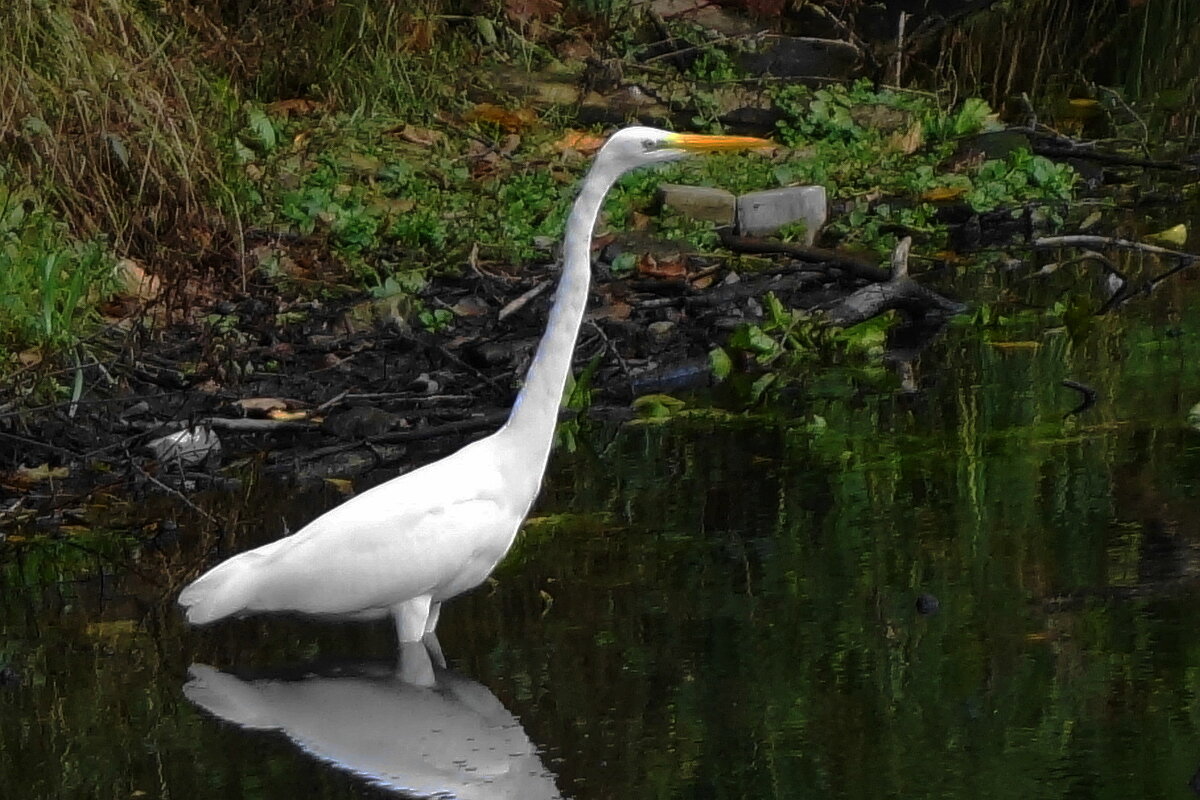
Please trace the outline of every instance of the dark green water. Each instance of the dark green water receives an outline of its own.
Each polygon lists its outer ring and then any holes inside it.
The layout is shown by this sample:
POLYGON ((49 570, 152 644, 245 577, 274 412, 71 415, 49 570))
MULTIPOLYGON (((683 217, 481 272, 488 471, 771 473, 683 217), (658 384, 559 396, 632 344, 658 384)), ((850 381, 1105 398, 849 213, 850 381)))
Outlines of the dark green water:
MULTIPOLYGON (((1139 322, 1114 317, 1074 347, 1065 333, 1005 328, 986 335, 1023 343, 1000 348, 968 324, 956 327, 924 354, 915 397, 865 386, 850 373, 826 371, 813 377, 805 392, 772 415, 715 420, 707 416, 590 432, 575 453, 557 453, 533 522, 492 585, 447 606, 439 632, 453 672, 433 694, 383 678, 355 679, 363 660, 386 672, 394 643, 390 625, 333 626, 256 619, 198 631, 183 627, 161 576, 189 566, 195 533, 162 552, 146 547, 108 559, 59 543, 5 551, 0 598, 0 659, 16 672, 0 690, 0 793, 5 797, 335 798, 384 796, 387 791, 311 755, 279 731, 244 729, 199 711, 182 693, 189 664, 202 662, 252 679, 309 674, 309 682, 245 687, 274 697, 255 725, 296 725, 307 749, 367 771, 351 757, 363 738, 394 742, 489 735, 489 724, 505 725, 521 774, 551 772, 534 787, 505 778, 469 797, 540 797, 554 782, 565 797, 1184 798, 1200 758, 1200 434, 1185 425, 1187 409, 1200 400, 1198 295, 1180 290, 1142 307, 1139 322), (1064 421, 1077 396, 1057 383, 1066 376, 1095 385, 1105 394, 1096 408, 1064 421), (923 592, 937 597, 941 611, 928 617, 915 609, 923 592)), ((265 491, 206 503, 239 536, 235 550, 277 534, 283 517, 294 527, 338 499, 332 494, 280 503, 265 491)), ((465 764, 432 767, 449 786, 465 764)), ((423 769, 409 754, 392 779, 423 769)))

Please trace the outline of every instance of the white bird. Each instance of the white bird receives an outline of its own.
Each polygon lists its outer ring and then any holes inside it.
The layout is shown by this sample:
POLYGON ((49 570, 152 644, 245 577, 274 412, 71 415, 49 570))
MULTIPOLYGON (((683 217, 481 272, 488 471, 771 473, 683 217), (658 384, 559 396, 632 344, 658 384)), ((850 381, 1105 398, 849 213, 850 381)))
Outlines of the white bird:
POLYGON ((227 617, 263 612, 290 612, 355 619, 393 617, 400 643, 415 642, 433 634, 443 602, 482 583, 509 549, 540 488, 589 291, 591 235, 605 195, 621 175, 637 167, 676 160, 698 152, 752 148, 770 144, 758 138, 677 134, 646 127, 629 127, 612 135, 598 153, 581 187, 565 229, 563 271, 545 331, 508 420, 500 430, 440 460, 376 486, 321 515, 293 535, 230 558, 195 580, 178 596, 189 623, 205 624, 227 617))
POLYGON ((421 643, 411 643, 402 650, 402 661, 425 661, 416 671, 427 671, 431 679, 413 684, 382 669, 365 667, 331 677, 308 675, 298 680, 243 680, 201 664, 192 664, 183 694, 193 703, 216 716, 250 730, 280 730, 304 751, 383 787, 403 792, 405 797, 453 797, 462 800, 561 800, 554 779, 518 719, 483 685, 449 671, 434 668, 421 643))

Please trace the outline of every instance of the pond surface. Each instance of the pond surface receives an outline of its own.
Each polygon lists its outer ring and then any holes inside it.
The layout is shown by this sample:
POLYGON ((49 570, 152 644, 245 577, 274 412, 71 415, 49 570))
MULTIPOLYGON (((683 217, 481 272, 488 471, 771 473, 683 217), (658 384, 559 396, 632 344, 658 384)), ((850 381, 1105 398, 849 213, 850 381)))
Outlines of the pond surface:
MULTIPOLYGON (((1200 291, 1181 280, 1131 312, 1102 318, 1085 339, 1018 323, 985 329, 957 323, 923 353, 915 371, 917 393, 901 393, 883 369, 820 369, 768 414, 684 414, 664 423, 584 430, 574 452, 557 451, 534 517, 493 583, 446 606, 438 632, 450 666, 429 690, 397 678, 391 624, 338 626, 259 618, 188 630, 172 604, 181 582, 197 567, 213 531, 178 508, 144 509, 148 519, 179 518, 181 533, 132 548, 69 538, 7 547, 0 568, 0 793, 13 798, 394 798, 396 786, 473 798, 798 798, 1185 798, 1200 760, 1200 433, 1186 426, 1187 411, 1200 400, 1200 291), (1059 384, 1066 377, 1099 389, 1096 407, 1065 419, 1080 397, 1059 384)), ((271 486, 252 486, 238 495, 201 498, 233 552, 294 529, 340 499, 337 491, 290 497, 271 486)))

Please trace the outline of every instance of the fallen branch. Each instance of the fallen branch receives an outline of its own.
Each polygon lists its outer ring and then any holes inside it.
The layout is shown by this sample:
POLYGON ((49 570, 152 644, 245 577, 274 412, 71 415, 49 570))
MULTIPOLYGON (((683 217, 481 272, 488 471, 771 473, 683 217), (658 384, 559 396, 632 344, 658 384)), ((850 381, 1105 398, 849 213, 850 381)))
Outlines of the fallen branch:
POLYGON ((915 318, 921 318, 933 315, 948 316, 965 311, 966 305, 948 299, 918 284, 907 276, 907 256, 911 243, 911 237, 905 237, 897 246, 892 258, 893 270, 892 276, 887 282, 870 284, 855 291, 821 312, 830 324, 840 327, 850 327, 892 309, 899 310, 915 318))
POLYGON ((1098 392, 1094 389, 1086 385, 1070 379, 1065 379, 1061 381, 1061 385, 1079 392, 1083 396, 1080 405, 1067 412, 1062 419, 1065 419, 1078 414, 1094 406, 1098 399, 1098 392))
POLYGON ((872 282, 884 282, 890 280, 890 273, 866 261, 825 249, 767 239, 735 235, 730 228, 719 228, 718 232, 723 246, 734 252, 748 254, 785 254, 810 263, 820 268, 827 269, 836 269, 853 277, 872 282))
POLYGON ((1106 247, 1174 257, 1191 261, 1200 260, 1198 255, 1125 239, 1093 235, 1064 235, 1058 236, 1036 238, 1030 245, 1035 249, 1053 249, 1067 247, 1101 248, 1106 247))
POLYGON ((1163 161, 1094 150, 1085 146, 1045 144, 1034 142, 1032 150, 1036 154, 1055 159, 1071 158, 1090 161, 1117 166, 1129 166, 1172 171, 1181 171, 1194 168, 1181 162, 1163 161))

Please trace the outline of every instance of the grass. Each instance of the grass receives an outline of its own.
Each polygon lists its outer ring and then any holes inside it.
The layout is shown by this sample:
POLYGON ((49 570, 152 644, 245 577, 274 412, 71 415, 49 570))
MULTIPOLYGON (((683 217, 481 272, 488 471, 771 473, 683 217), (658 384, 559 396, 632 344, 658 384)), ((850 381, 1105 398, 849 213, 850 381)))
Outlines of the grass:
MULTIPOLYGON (((554 56, 496 10, 485 26, 442 1, 391 2, 303 0, 189 5, 184 9, 160 0, 78 0, 69 4, 14 0, 0 29, 0 256, 3 318, 0 323, 0 372, 13 366, 15 354, 32 348, 65 351, 78 344, 120 258, 131 258, 159 280, 167 303, 185 308, 195 297, 235 296, 251 280, 269 280, 288 291, 318 293, 343 285, 354 291, 416 291, 429 272, 460 269, 470 256, 513 265, 545 257, 542 239, 556 239, 586 160, 556 145, 566 114, 521 124, 515 144, 496 120, 470 118, 464 85, 488 90, 488 73, 499 64, 530 66, 554 56), (246 231, 299 234, 327 251, 322 273, 291 282, 282 253, 256 261, 244 252, 246 231)), ((805 181, 826 183, 833 196, 861 203, 843 234, 853 243, 887 250, 895 225, 929 226, 927 204, 891 205, 862 200, 876 192, 913 196, 950 185, 991 204, 1069 191, 1069 176, 1052 174, 1036 159, 952 174, 939 167, 956 138, 979 129, 988 108, 964 103, 949 114, 928 101, 858 86, 817 91, 782 90, 775 102, 787 114, 779 138, 800 148, 781 158, 716 157, 629 176, 616 188, 605 210, 614 228, 654 210, 656 186, 666 180, 718 185, 739 192, 805 181), (892 142, 893 134, 854 119, 852 109, 865 104, 896 108, 918 121, 922 143, 915 153, 892 142)), ((712 229, 669 215, 650 214, 659 233, 712 246, 712 229)), ((734 62, 716 50, 698 57, 692 71, 705 79, 729 78, 734 62)), ((619 3, 568 3, 569 13, 584 13, 629 8, 619 3)), ((426 327, 444 328, 446 319, 428 315, 426 327)), ((612 39, 629 44, 628 32, 613 31, 612 39)))

